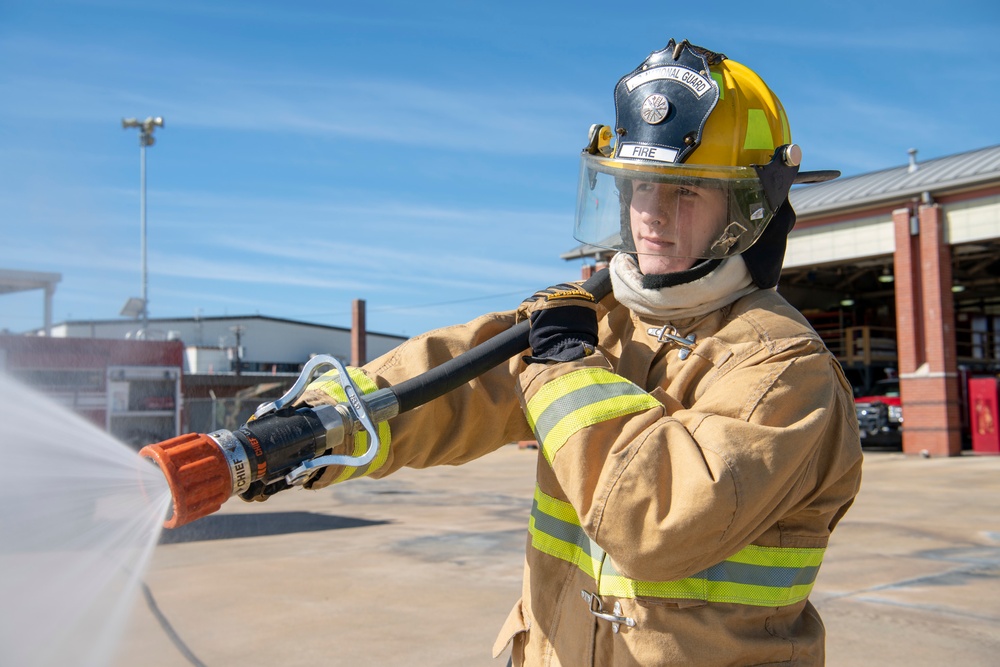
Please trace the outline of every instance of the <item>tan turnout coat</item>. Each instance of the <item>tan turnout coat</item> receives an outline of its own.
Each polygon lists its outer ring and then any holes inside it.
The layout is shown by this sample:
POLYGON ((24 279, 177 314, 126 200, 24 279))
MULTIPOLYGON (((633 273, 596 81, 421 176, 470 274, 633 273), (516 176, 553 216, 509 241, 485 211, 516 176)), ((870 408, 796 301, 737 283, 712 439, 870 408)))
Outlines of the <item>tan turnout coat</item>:
MULTIPOLYGON (((758 290, 707 316, 669 323, 683 336, 696 335, 696 345, 685 360, 678 345, 658 342, 647 330, 666 322, 642 320, 609 295, 599 305, 600 353, 572 363, 526 365, 517 357, 451 393, 390 421, 391 443, 367 470, 328 470, 312 487, 365 473, 379 478, 397 469, 468 462, 508 443, 535 438, 525 416, 525 404, 570 374, 624 378, 642 390, 631 413, 613 409, 562 435, 556 447, 539 447, 536 496, 528 542, 522 596, 504 623, 494 651, 498 655, 510 644, 515 665, 607 666, 632 665, 820 665, 824 659, 824 628, 809 599, 769 604, 758 599, 725 601, 698 593, 706 570, 739 554, 820 553, 859 489, 862 459, 851 391, 836 360, 801 315, 772 290, 758 290), (681 594, 629 582, 672 582, 693 582, 695 593, 681 594), (617 581, 631 590, 613 595, 617 581)), ((420 335, 363 368, 378 387, 398 384, 498 334, 525 316, 523 311, 485 315, 469 323, 420 335)), ((319 383, 305 395, 310 403, 330 400, 319 383)))

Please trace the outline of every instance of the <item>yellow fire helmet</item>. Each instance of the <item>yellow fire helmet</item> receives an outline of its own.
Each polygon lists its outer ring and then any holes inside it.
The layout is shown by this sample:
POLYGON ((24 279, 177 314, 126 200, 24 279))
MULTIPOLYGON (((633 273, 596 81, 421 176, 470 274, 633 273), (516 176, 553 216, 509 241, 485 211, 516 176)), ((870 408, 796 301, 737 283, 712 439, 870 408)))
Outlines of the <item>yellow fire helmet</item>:
MULTIPOLYGON (((577 240, 596 247, 684 260, 659 273, 683 270, 705 259, 722 259, 748 251, 761 236, 778 210, 782 207, 799 170, 801 151, 792 141, 787 117, 779 99, 752 70, 719 54, 687 43, 670 41, 663 50, 653 52, 640 66, 622 78, 615 87, 616 127, 593 125, 582 158, 574 235, 577 240), (645 234, 635 229, 639 220, 656 220, 656 232, 645 234)), ((823 180, 837 176, 838 172, 812 172, 799 181, 823 180)), ((790 222, 780 234, 779 270, 790 222)), ((758 283, 771 281, 774 266, 766 270, 758 283)), ((784 218, 795 219, 788 206, 784 218)))

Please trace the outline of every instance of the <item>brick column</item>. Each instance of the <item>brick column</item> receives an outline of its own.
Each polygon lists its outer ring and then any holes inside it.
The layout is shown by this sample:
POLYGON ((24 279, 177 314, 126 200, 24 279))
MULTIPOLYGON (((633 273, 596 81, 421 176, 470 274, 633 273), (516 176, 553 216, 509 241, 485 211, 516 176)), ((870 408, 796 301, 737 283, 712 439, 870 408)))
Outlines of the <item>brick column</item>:
POLYGON ((894 283, 897 335, 898 373, 903 374, 912 374, 923 362, 923 323, 920 310, 921 298, 919 262, 919 236, 911 235, 911 208, 893 210, 893 218, 895 241, 894 266, 894 283))
POLYGON ((608 267, 608 261, 599 260, 594 264, 584 264, 581 268, 581 279, 585 281, 589 279, 593 275, 599 271, 608 267))
POLYGON ((896 229, 896 288, 898 341, 903 412, 903 452, 910 454, 926 453, 934 456, 958 455, 961 451, 961 424, 954 330, 954 308, 952 291, 951 250, 944 237, 944 219, 939 205, 920 205, 918 236, 911 235, 907 221, 907 239, 901 239, 901 211, 893 212, 896 229), (903 274, 905 262, 909 271, 903 274))

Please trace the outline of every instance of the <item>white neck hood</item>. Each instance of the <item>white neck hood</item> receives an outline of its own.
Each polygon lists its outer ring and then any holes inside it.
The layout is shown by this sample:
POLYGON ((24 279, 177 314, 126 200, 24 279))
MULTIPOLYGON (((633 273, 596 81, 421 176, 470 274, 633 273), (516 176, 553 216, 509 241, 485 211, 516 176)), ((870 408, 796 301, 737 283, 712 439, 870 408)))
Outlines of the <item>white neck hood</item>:
POLYGON ((643 288, 643 277, 633 256, 626 253, 618 253, 611 259, 610 270, 615 299, 643 318, 668 322, 702 316, 719 309, 758 289, 754 284, 745 263, 739 255, 727 258, 715 269, 699 279, 683 284, 655 289, 643 288))

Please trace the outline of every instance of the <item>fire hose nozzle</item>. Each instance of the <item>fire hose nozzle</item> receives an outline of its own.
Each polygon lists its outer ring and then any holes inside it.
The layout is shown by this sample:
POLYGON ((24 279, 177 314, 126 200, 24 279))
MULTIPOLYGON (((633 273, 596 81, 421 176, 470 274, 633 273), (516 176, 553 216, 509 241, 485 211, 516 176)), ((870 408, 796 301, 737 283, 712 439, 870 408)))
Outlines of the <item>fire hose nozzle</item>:
POLYGON ((398 404, 394 394, 386 388, 363 397, 340 362, 332 357, 316 357, 308 363, 294 386, 280 399, 261 406, 250 420, 236 431, 221 430, 206 434, 188 434, 144 447, 139 454, 153 460, 165 476, 173 497, 173 513, 163 525, 167 528, 175 528, 217 511, 228 498, 238 494, 246 500, 262 500, 282 490, 302 484, 326 466, 362 466, 371 462, 379 451, 380 441, 376 424, 398 414, 398 404), (336 369, 348 400, 344 403, 296 407, 292 404, 317 374, 330 367, 336 369), (360 429, 368 434, 368 449, 359 455, 332 453, 360 429))
POLYGON ((172 513, 164 523, 165 528, 175 528, 217 511, 233 492, 233 486, 229 463, 225 454, 216 441, 206 435, 193 433, 180 436, 143 447, 138 453, 156 463, 166 478, 172 494, 172 513))

